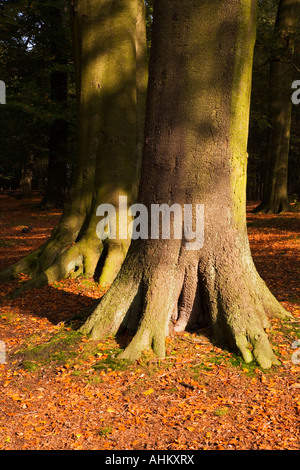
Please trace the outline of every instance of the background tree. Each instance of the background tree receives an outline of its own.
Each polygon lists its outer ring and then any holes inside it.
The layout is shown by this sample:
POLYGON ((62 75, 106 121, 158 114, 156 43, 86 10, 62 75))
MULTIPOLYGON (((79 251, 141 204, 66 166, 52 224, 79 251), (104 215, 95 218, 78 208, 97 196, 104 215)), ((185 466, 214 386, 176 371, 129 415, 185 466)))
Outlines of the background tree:
POLYGON ((300 1, 294 0, 282 0, 279 2, 275 26, 273 51, 270 63, 269 82, 269 96, 268 103, 269 123, 267 143, 264 182, 264 189, 262 202, 255 210, 256 212, 277 213, 287 210, 291 210, 288 195, 288 168, 292 111, 291 90, 291 86, 296 70, 294 58, 295 40, 295 34, 299 31, 300 1))
POLYGON ((147 45, 148 53, 150 56, 151 44, 152 24, 153 18, 153 0, 145 0, 146 14, 146 25, 147 45))
POLYGON ((240 350, 246 362, 255 358, 262 367, 267 368, 277 362, 264 330, 269 326, 268 315, 287 315, 258 274, 253 263, 248 242, 245 213, 246 191, 247 146, 253 50, 255 41, 256 1, 216 0, 212 5, 211 1, 191 2, 155 0, 145 140, 139 198, 139 202, 145 205, 150 213, 152 204, 178 204, 183 211, 184 204, 205 204, 205 243, 201 250, 186 250, 185 239, 134 239, 118 276, 80 330, 95 339, 129 329, 134 336, 119 358, 136 360, 145 349, 152 348, 160 357, 165 355, 165 339, 171 318, 177 331, 209 322, 218 341, 222 344, 240 350))
POLYGON ((247 197, 248 201, 256 201, 261 200, 263 188, 263 170, 265 158, 266 138, 269 126, 268 109, 268 101, 266 98, 266 91, 269 86, 269 66, 273 51, 274 45, 274 28, 279 0, 264 0, 258 2, 257 26, 256 41, 254 50, 252 80, 251 100, 249 124, 248 151, 249 155, 247 169, 247 197))
MULTIPOLYGON (((52 70, 50 78, 50 98, 52 103, 62 109, 67 107, 68 99, 68 69, 70 49, 69 20, 69 12, 66 3, 60 1, 52 4, 40 5, 45 16, 49 19, 47 25, 50 51, 52 62, 52 70)), ((50 127, 49 136, 49 158, 47 178, 47 187, 46 192, 41 203, 42 206, 48 206, 63 207, 68 186, 67 172, 68 154, 68 130, 69 124, 67 120, 59 115, 53 122, 50 127)))
POLYGON ((68 2, 56 0, 49 0, 46 4, 32 0, 7 0, 1 2, 0 35, 0 47, 1 53, 0 72, 1 78, 7 84, 7 105, 2 107, 0 116, 1 128, 0 166, 1 170, 1 186, 5 189, 18 189, 22 172, 29 166, 32 173, 32 187, 36 189, 44 189, 47 175, 50 133, 54 123, 58 121, 68 123, 69 135, 68 148, 63 157, 71 165, 73 161, 72 157, 74 134, 74 120, 73 92, 74 74, 71 53, 70 30, 69 22, 65 22, 64 34, 68 39, 61 47, 64 55, 67 59, 67 64, 60 67, 60 71, 68 74, 68 100, 61 104, 51 93, 51 76, 58 71, 58 64, 54 61, 51 46, 50 10, 59 5, 63 11, 68 2))
POLYGON ((98 269, 101 284, 109 285, 117 273, 128 249, 129 240, 112 240, 102 244, 96 235, 96 226, 99 220, 96 216, 96 209, 101 203, 117 205, 119 194, 127 195, 129 205, 136 199, 140 169, 141 145, 143 139, 147 70, 145 16, 145 6, 142 0, 126 0, 116 3, 109 3, 104 0, 80 0, 71 2, 76 71, 76 84, 78 127, 78 136, 77 140, 78 156, 71 191, 59 224, 48 241, 35 252, 1 273, 2 280, 16 276, 20 271, 33 277, 23 288, 39 287, 67 275, 92 277, 98 269))

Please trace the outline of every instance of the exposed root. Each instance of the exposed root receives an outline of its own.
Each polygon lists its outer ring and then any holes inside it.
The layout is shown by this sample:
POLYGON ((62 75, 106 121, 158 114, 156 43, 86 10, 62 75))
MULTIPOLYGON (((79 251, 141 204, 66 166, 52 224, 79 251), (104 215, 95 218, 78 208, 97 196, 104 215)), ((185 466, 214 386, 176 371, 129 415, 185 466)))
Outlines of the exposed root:
POLYGON ((140 288, 141 276, 141 272, 134 276, 127 276, 126 271, 122 268, 115 282, 108 291, 102 298, 98 306, 80 329, 81 333, 89 335, 94 339, 100 339, 108 335, 116 335, 122 326, 130 321, 130 313, 132 308, 136 314, 141 301, 141 292, 140 288))
POLYGON ((8 282, 17 279, 18 275, 21 273, 28 275, 31 275, 36 268, 38 264, 38 259, 40 254, 42 250, 42 246, 40 248, 31 253, 27 256, 16 263, 6 268, 0 272, 0 282, 8 282))
MULTIPOLYGON (((10 294, 10 298, 16 298, 22 293, 34 289, 38 289, 57 281, 69 277, 74 279, 80 276, 90 278, 94 276, 103 248, 102 243, 95 236, 94 239, 83 238, 58 255, 54 262, 44 272, 39 272, 29 280, 24 283, 10 294)), ((114 242, 112 248, 109 248, 104 257, 104 264, 100 280, 103 279, 102 286, 106 287, 111 284, 118 273, 125 257, 127 250, 125 247, 121 246, 114 242)), ((108 246, 111 244, 109 240, 108 246)))
POLYGON ((120 270, 127 253, 129 247, 130 241, 124 240, 109 240, 106 244, 104 264, 101 267, 101 271, 98 282, 100 286, 106 287, 111 285, 115 279, 120 270))
POLYGON ((237 284, 234 277, 228 278, 227 279, 224 272, 224 278, 217 273, 213 283, 208 282, 207 284, 210 300, 208 305, 211 311, 212 326, 216 340, 221 344, 231 348, 239 350, 246 363, 256 361, 262 368, 267 369, 279 363, 270 345, 266 331, 270 326, 269 315, 272 310, 272 314, 276 313, 286 317, 290 315, 280 305, 278 301, 274 298, 258 275, 256 280, 249 279, 249 276, 240 276, 237 284), (261 289, 256 290, 260 285, 261 289), (266 305, 269 307, 267 312, 266 305))
POLYGON ((130 343, 118 358, 133 361, 138 359, 144 351, 150 348, 160 357, 165 356, 165 338, 169 333, 170 318, 177 320, 174 331, 182 331, 191 321, 201 323, 204 318, 208 318, 213 329, 215 338, 219 344, 239 351, 246 362, 256 361, 262 368, 267 369, 279 363, 270 345, 266 331, 270 326, 268 314, 289 317, 289 315, 269 291, 253 267, 251 273, 258 277, 254 280, 249 277, 248 269, 243 261, 239 268, 241 273, 238 284, 227 265, 219 263, 220 269, 215 269, 212 264, 206 265, 205 272, 198 271, 198 262, 192 262, 183 266, 175 263, 170 265, 167 260, 168 272, 164 267, 165 259, 157 266, 152 265, 147 269, 139 262, 137 257, 129 256, 115 281, 81 329, 82 333, 90 335, 94 339, 100 339, 108 335, 115 335, 127 328, 134 329, 134 335, 130 343))
POLYGON ((0 274, 0 281, 10 281, 16 279, 20 273, 26 274, 29 276, 34 277, 43 273, 55 260, 60 253, 67 249, 67 248, 73 240, 76 235, 73 237, 67 232, 63 237, 58 227, 56 227, 49 238, 36 250, 13 265, 6 267, 0 274))
POLYGON ((261 302, 268 318, 278 318, 284 320, 295 320, 292 314, 286 310, 284 308, 280 303, 274 296, 262 280, 262 285, 260 291, 259 289, 261 302))
POLYGON ((294 212, 295 209, 290 204, 288 200, 284 199, 277 198, 272 201, 264 201, 252 210, 253 213, 274 214, 278 214, 286 212, 294 212))
POLYGON ((116 279, 91 316, 80 329, 83 334, 87 334, 98 340, 108 335, 115 335, 127 329, 134 332, 133 339, 118 358, 133 361, 139 358, 143 351, 152 348, 157 355, 164 358, 165 352, 165 338, 168 333, 170 319, 178 298, 173 292, 177 285, 176 280, 178 274, 174 266, 169 271, 167 277, 164 269, 152 265, 150 269, 145 269, 140 258, 132 254, 123 265, 116 279))
POLYGON ((236 336, 236 344, 241 353, 243 358, 246 363, 250 363, 254 360, 264 369, 268 369, 274 365, 280 365, 280 363, 276 357, 271 347, 267 336, 265 332, 261 328, 261 330, 252 332, 252 334, 243 334, 236 336))
POLYGON ((143 329, 143 326, 141 326, 132 340, 122 353, 119 354, 118 358, 121 360, 126 360, 129 362, 133 362, 139 359, 142 353, 152 348, 155 354, 160 358, 165 358, 165 332, 160 330, 159 328, 155 328, 155 332, 153 329, 143 329))
MULTIPOLYGON (((83 221, 84 215, 84 210, 81 215, 76 211, 67 210, 63 215, 58 225, 53 230, 49 238, 36 250, 13 265, 6 268, 0 273, 0 280, 5 281, 10 281, 16 279, 21 272, 33 278, 37 276, 42 276, 47 269, 55 262, 59 255, 65 251, 76 239, 83 221)), ((36 283, 36 286, 45 285, 45 281, 41 279, 36 283)))
POLYGON ((181 292, 178 302, 177 311, 177 318, 173 319, 177 321, 174 327, 174 332, 180 332, 185 330, 189 322, 195 302, 198 284, 198 263, 194 263, 188 265, 186 269, 185 275, 181 292))
POLYGON ((131 361, 137 360, 143 352, 151 348, 158 357, 165 358, 165 339, 169 332, 169 324, 174 307, 174 303, 178 301, 174 296, 175 279, 176 275, 171 271, 167 277, 159 270, 147 283, 144 289, 141 307, 142 309, 139 325, 136 333, 130 343, 120 355, 120 359, 125 359, 131 361))

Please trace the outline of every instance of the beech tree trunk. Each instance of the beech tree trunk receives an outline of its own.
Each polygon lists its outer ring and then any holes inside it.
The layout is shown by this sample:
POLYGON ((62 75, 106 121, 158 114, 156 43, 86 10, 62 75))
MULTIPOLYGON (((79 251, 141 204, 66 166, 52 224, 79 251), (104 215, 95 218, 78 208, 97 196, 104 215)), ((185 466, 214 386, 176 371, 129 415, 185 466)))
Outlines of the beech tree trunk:
MULTIPOLYGON (((133 333, 133 338, 119 357, 132 361, 137 359, 144 351, 152 347, 156 354, 163 357, 165 353, 165 337, 171 328, 181 331, 189 327, 210 324, 219 343, 240 351, 246 362, 256 359, 262 367, 268 368, 277 361, 271 347, 265 330, 269 325, 268 317, 288 315, 266 286, 256 271, 250 251, 246 226, 246 178, 248 129, 253 49, 255 40, 256 0, 203 1, 156 0, 154 4, 154 17, 144 149, 139 197, 139 202, 146 206, 150 213, 153 204, 177 204, 184 210, 184 204, 204 204, 204 243, 201 249, 187 249, 187 239, 140 238, 132 241, 128 254, 115 281, 79 330, 95 339, 129 330, 133 333)), ((197 221, 194 210, 193 228, 197 221)))
POLYGON ((292 108, 291 91, 291 85, 293 81, 296 70, 293 65, 294 45, 294 38, 297 27, 299 25, 300 9, 300 0, 281 0, 279 4, 275 26, 275 37, 278 43, 276 51, 270 65, 269 92, 269 114, 270 126, 267 143, 265 168, 264 189, 262 201, 254 210, 254 212, 271 213, 277 214, 283 212, 292 210, 288 196, 288 172, 289 150, 292 108))
POLYGON ((14 295, 31 288, 38 288, 67 276, 94 276, 101 256, 100 284, 104 286, 111 284, 119 270, 128 249, 130 240, 108 240, 103 244, 96 234, 96 226, 100 219, 96 215, 96 210, 99 204, 115 204, 119 194, 126 195, 130 204, 136 200, 140 173, 141 151, 143 139, 146 93, 148 77, 146 42, 145 8, 143 0, 122 0, 115 2, 104 0, 75 0, 71 2, 76 76, 78 116, 78 160, 73 183, 59 225, 44 245, 24 259, 3 271, 0 276, 2 280, 14 278, 20 271, 29 275, 33 278, 22 286, 14 295))

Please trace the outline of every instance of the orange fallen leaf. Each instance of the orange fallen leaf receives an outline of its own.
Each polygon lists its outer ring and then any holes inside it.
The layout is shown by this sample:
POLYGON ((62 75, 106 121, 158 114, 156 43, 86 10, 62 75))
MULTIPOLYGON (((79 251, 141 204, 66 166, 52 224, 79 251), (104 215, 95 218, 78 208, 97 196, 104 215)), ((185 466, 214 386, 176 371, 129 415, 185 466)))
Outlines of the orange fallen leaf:
POLYGON ((9 397, 13 399, 11 400, 18 401, 22 401, 22 399, 19 395, 15 394, 14 394, 9 397))

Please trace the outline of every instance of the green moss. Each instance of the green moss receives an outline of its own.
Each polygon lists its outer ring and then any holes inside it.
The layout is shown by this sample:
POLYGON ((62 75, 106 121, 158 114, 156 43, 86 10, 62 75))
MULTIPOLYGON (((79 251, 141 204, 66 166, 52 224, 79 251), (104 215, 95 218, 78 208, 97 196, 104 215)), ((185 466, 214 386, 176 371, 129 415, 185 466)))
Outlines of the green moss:
POLYGON ((106 371, 111 370, 118 371, 123 370, 127 370, 128 368, 128 362, 129 361, 125 360, 116 359, 111 356, 101 361, 96 365, 93 368, 96 370, 104 370, 106 371))
POLYGON ((229 412, 228 408, 224 407, 226 408, 220 408, 215 410, 214 413, 215 415, 220 417, 225 416, 229 412))
POLYGON ((76 331, 62 329, 62 330, 52 337, 48 342, 36 345, 32 345, 36 341, 35 337, 28 338, 26 346, 15 353, 22 358, 22 364, 25 369, 35 370, 39 367, 53 364, 64 364, 73 360, 77 357, 77 353, 74 348, 82 338, 76 331))
POLYGON ((39 366, 36 362, 30 361, 23 361, 22 365, 25 370, 34 372, 35 371, 39 368, 39 366))
POLYGON ((228 360, 229 365, 240 370, 240 372, 244 374, 249 377, 256 377, 259 372, 266 372, 263 368, 258 365, 255 361, 249 362, 251 363, 246 363, 241 356, 236 354, 232 354, 228 360))
POLYGON ((104 437, 111 433, 112 431, 112 427, 110 426, 107 426, 100 428, 98 432, 98 434, 100 437, 104 437))
POLYGON ((15 242, 14 240, 0 240, 0 247, 4 247, 3 248, 12 246, 16 243, 15 242))

